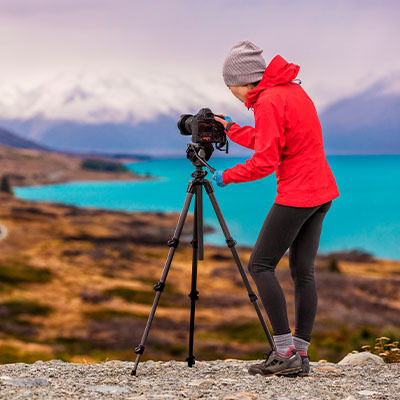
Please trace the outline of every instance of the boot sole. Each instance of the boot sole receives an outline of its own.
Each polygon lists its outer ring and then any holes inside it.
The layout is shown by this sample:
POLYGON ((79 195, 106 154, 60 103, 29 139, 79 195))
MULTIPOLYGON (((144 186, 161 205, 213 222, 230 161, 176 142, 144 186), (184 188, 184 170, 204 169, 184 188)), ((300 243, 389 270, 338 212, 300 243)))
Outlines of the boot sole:
POLYGON ((301 371, 297 373, 288 374, 284 376, 292 377, 296 377, 298 376, 302 377, 309 376, 309 373, 307 372, 301 372, 301 371))
POLYGON ((286 375, 284 376, 291 374, 296 375, 297 372, 301 372, 302 367, 295 367, 297 368, 292 368, 281 371, 279 371, 272 373, 268 374, 264 374, 259 372, 254 372, 256 373, 249 372, 249 374, 254 375, 255 375, 259 374, 263 376, 282 375, 286 375))

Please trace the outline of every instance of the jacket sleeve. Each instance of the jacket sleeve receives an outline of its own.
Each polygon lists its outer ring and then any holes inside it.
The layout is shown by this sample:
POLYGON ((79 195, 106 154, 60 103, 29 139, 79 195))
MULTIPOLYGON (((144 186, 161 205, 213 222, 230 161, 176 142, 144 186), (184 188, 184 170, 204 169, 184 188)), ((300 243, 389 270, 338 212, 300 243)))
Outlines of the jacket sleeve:
POLYGON ((238 124, 234 123, 230 125, 225 131, 228 137, 234 142, 244 147, 254 150, 255 132, 255 128, 248 126, 242 126, 241 128, 238 124))
POLYGON ((275 101, 265 99, 262 103, 254 108, 255 118, 254 155, 243 164, 240 163, 233 167, 228 169, 223 172, 223 179, 224 183, 236 183, 260 179, 272 173, 276 168, 280 159, 280 156, 286 140, 284 133, 285 128, 284 105, 275 101))

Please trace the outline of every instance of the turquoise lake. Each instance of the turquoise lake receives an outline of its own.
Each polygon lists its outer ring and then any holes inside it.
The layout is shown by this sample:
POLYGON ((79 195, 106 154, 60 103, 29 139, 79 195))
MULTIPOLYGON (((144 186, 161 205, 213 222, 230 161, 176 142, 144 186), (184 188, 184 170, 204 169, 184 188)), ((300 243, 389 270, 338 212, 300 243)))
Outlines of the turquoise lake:
MULTIPOLYGON (((333 200, 332 206, 325 218, 318 252, 323 252, 358 249, 369 252, 378 257, 400 260, 400 155, 363 155, 361 156, 327 156, 328 162, 336 179, 340 194, 338 198, 333 200)), ((156 211, 181 211, 185 200, 188 183, 194 170, 193 164, 185 158, 179 159, 159 159, 126 165, 135 172, 152 174, 159 179, 142 182, 127 181, 101 182, 73 182, 62 184, 15 188, 16 195, 21 198, 33 200, 61 202, 81 206, 98 207, 110 209, 140 211, 149 210, 156 211)), ((253 246, 266 216, 276 196, 276 178, 273 174, 260 180, 219 187, 213 182, 216 197, 232 236, 240 244, 253 246)), ((208 197, 203 190, 204 222, 215 227, 217 232, 203 236, 206 243, 226 245, 225 239, 208 197)), ((216 157, 210 160, 210 165, 220 171, 244 162, 246 158, 216 157)), ((194 212, 194 197, 189 211, 194 212)), ((212 180, 212 174, 208 171, 207 178, 212 180)))

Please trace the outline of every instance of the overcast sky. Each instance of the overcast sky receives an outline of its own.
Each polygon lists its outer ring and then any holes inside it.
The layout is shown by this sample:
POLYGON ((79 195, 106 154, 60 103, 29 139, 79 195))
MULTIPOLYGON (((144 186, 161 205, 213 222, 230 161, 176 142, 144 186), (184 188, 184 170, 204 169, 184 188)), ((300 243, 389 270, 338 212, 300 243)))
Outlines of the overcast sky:
POLYGON ((143 103, 135 103, 136 107, 162 112, 165 107, 157 104, 162 96, 164 102, 175 102, 175 93, 183 92, 188 84, 192 95, 186 99, 188 107, 195 107, 201 102, 219 100, 223 97, 234 107, 238 107, 237 101, 224 86, 221 71, 223 61, 230 48, 239 40, 250 40, 262 47, 267 64, 277 54, 299 65, 304 88, 313 99, 319 111, 337 99, 360 92, 378 80, 398 75, 400 70, 399 22, 400 0, 337 0, 333 1, 311 0, 288 1, 284 0, 166 1, 106 0, 0 0, 0 103, 12 86, 20 97, 58 77, 69 77, 70 85, 79 74, 94 78, 103 76, 128 77, 141 88, 143 103))

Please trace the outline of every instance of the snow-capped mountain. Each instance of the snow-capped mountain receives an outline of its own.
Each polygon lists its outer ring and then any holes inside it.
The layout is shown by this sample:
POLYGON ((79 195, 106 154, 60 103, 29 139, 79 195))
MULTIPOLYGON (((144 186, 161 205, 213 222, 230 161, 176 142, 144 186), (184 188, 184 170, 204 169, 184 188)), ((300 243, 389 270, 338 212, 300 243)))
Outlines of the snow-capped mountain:
POLYGON ((25 137, 59 150, 112 152, 127 151, 150 153, 154 155, 167 155, 178 154, 185 151, 189 138, 179 134, 177 122, 182 113, 195 114, 201 107, 209 107, 216 113, 243 115, 242 121, 253 116, 238 100, 234 99, 222 82, 210 82, 199 77, 189 83, 182 78, 178 81, 168 76, 131 78, 115 74, 95 78, 84 74, 70 76, 63 74, 49 81, 26 90, 0 82, 0 126, 10 129, 25 137))
MULTIPOLYGON (((202 107, 209 107, 215 112, 235 115, 238 123, 252 123, 253 114, 229 93, 222 83, 206 81, 199 77, 189 82, 182 78, 179 82, 168 76, 134 78, 113 74, 101 77, 81 75, 60 75, 49 81, 26 90, 0 82, 0 125, 37 142, 55 149, 71 151, 89 151, 112 152, 128 151, 162 155, 183 154, 190 139, 179 134, 176 124, 181 113, 195 113, 202 107)), ((400 153, 400 75, 393 75, 372 85, 368 89, 327 106, 320 114, 326 154, 389 153, 400 153)), ((232 155, 250 154, 248 150, 232 143, 230 148, 232 155)))
MULTIPOLYGON (((183 113, 192 113, 203 107, 209 107, 217 112, 244 112, 245 108, 240 102, 232 98, 221 80, 217 82, 211 82, 201 77, 192 78, 190 82, 183 79, 178 80, 167 75, 140 77, 128 77, 117 74, 112 74, 94 77, 82 73, 75 75, 61 74, 46 82, 29 88, 22 89, 14 85, 9 85, 5 82, 0 82, 0 118, 4 119, 62 121, 96 124, 103 123, 127 123, 133 126, 146 121, 152 121, 161 115, 178 116, 183 113)), ((38 128, 32 135, 39 139, 42 133, 38 128)))

